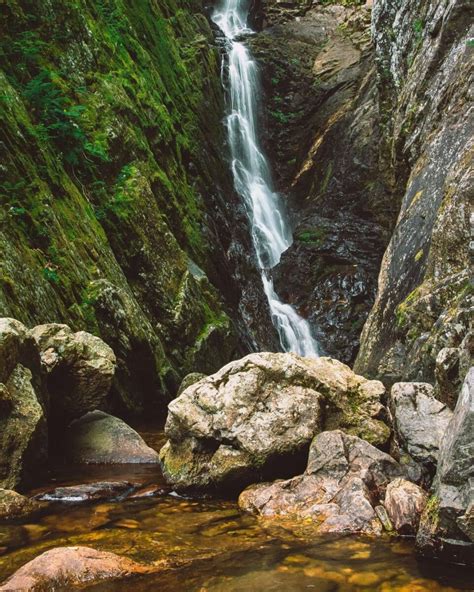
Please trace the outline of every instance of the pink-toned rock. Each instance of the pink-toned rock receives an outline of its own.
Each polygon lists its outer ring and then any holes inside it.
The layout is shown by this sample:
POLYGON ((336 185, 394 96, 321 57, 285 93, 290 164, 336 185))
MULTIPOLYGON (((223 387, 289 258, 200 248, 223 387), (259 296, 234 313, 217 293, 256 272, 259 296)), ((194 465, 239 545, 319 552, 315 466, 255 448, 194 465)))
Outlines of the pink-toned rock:
POLYGON ((307 469, 303 475, 284 481, 254 485, 243 491, 239 498, 239 505, 242 509, 259 515, 265 518, 284 519, 294 523, 303 520, 312 522, 317 532, 323 533, 346 532, 376 535, 382 533, 384 527, 375 509, 389 482, 402 473, 402 468, 393 458, 358 437, 348 435, 339 430, 320 433, 311 444, 307 469))
POLYGON ((415 534, 417 530, 421 514, 427 502, 428 497, 425 491, 415 484, 402 478, 398 478, 391 482, 387 487, 384 505, 387 511, 389 517, 395 529, 401 534, 415 534))
POLYGON ((66 589, 86 583, 122 578, 133 575, 150 573, 157 571, 155 567, 137 563, 125 557, 108 552, 98 551, 90 547, 58 547, 43 553, 17 570, 9 579, 0 586, 0 592, 42 592, 46 590, 53 590, 60 587, 66 589))

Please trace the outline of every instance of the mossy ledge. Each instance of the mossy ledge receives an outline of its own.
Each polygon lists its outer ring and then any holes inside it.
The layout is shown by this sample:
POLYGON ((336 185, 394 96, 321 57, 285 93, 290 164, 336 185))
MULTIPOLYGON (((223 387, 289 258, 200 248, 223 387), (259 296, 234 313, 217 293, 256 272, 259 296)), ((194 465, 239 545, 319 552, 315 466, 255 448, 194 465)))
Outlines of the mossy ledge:
POLYGON ((47 322, 67 322, 74 330, 87 329, 111 344, 119 358, 114 404, 125 413, 139 413, 149 404, 164 410, 164 401, 174 394, 181 377, 191 370, 211 373, 234 356, 237 341, 229 307, 216 285, 225 285, 228 273, 221 259, 222 248, 209 215, 221 197, 232 193, 227 167, 221 159, 223 99, 219 76, 219 54, 213 46, 213 34, 197 0, 75 0, 71 2, 7 0, 1 15, 0 78, 1 148, 3 156, 0 183, 0 316, 11 316, 31 326, 47 322))

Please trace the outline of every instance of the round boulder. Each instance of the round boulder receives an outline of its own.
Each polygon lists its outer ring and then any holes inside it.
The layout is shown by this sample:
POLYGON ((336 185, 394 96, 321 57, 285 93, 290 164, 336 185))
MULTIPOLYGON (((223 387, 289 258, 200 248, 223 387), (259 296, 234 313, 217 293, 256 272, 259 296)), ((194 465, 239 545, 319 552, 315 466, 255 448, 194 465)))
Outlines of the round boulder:
POLYGON ((385 389, 379 381, 369 381, 355 374, 344 364, 328 358, 308 359, 293 354, 261 353, 250 355, 227 365, 215 374, 204 378, 189 387, 176 399, 170 403, 165 430, 168 440, 160 453, 165 478, 175 487, 182 489, 216 487, 240 488, 263 477, 270 478, 290 476, 304 470, 309 446, 314 436, 325 429, 341 428, 350 433, 364 438, 378 445, 386 444, 390 430, 382 420, 385 410, 380 401, 385 389))
POLYGON ((47 590, 66 589, 83 584, 127 577, 137 574, 146 574, 157 570, 152 567, 137 563, 125 557, 108 552, 100 551, 91 548, 79 546, 75 547, 60 547, 52 549, 43 553, 17 570, 9 579, 0 586, 0 592, 8 592, 16 590, 36 592, 47 590))
POLYGON ((119 418, 110 415, 101 411, 95 410, 72 422, 66 432, 66 456, 69 461, 75 463, 105 464, 148 463, 159 463, 158 453, 147 445, 139 434, 119 418))

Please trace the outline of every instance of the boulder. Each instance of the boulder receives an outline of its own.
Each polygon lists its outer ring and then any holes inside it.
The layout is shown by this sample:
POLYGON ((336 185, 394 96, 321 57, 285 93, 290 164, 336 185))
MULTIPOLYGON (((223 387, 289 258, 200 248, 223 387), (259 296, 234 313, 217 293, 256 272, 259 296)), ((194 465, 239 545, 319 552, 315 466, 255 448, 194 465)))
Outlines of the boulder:
POLYGON ((314 436, 323 430, 339 428, 379 445, 386 444, 390 431, 382 419, 385 410, 381 402, 385 387, 380 382, 367 380, 355 374, 344 364, 328 358, 308 359, 292 354, 270 353, 258 353, 230 363, 215 374, 202 379, 188 388, 170 404, 165 430, 168 440, 160 453, 165 478, 174 486, 181 489, 192 487, 203 488, 216 486, 242 489, 247 484, 265 478, 287 477, 304 470, 308 448, 314 436))
POLYGON ((44 506, 44 505, 35 500, 26 497, 12 490, 0 489, 0 520, 20 519, 28 517, 40 511, 44 506))
POLYGON ((4 318, 0 320, 0 487, 11 489, 25 485, 46 462, 48 443, 46 417, 47 400, 43 385, 39 352, 33 339, 29 336, 26 327, 14 319, 4 318))
POLYGON ((66 432, 66 456, 69 461, 75 463, 89 463, 93 464, 112 463, 116 464, 125 463, 159 463, 159 454, 147 445, 140 435, 122 420, 101 411, 95 410, 72 422, 66 432))
POLYGON ((289 520, 290 524, 301 520, 312 522, 317 532, 345 532, 371 534, 382 534, 383 526, 375 508, 379 506, 384 497, 385 489, 392 479, 402 474, 402 467, 391 457, 360 438, 346 434, 340 430, 322 432, 314 438, 310 448, 308 463, 305 473, 289 480, 254 485, 243 491, 239 498, 239 506, 244 510, 266 518, 289 520))
POLYGON ((73 586, 121 578, 134 575, 145 574, 156 571, 153 567, 137 563, 125 557, 108 552, 100 551, 91 548, 79 546, 75 547, 60 547, 52 549, 43 553, 17 570, 9 579, 0 586, 0 592, 22 591, 41 592, 45 590, 68 589, 73 586))
POLYGON ((452 412, 446 405, 435 398, 433 386, 426 383, 405 382, 394 384, 391 390, 389 403, 393 421, 394 430, 400 445, 414 460, 430 467, 436 466, 440 444, 452 416, 452 412))
POLYGON ((71 420, 76 418, 103 405, 109 392, 115 372, 116 360, 114 353, 110 347, 100 339, 86 332, 82 331, 75 333, 66 325, 58 324, 45 324, 36 327, 30 331, 41 351, 41 360, 48 377, 47 384, 51 399, 51 417, 54 423, 64 426, 71 420))
POLYGON ((426 504, 428 497, 426 492, 417 485, 401 478, 397 478, 388 485, 384 501, 384 505, 391 522, 399 534, 408 535, 412 535, 416 534, 421 514, 426 504))
POLYGON ((421 553, 427 556, 439 558, 450 562, 474 564, 474 492, 473 488, 474 478, 474 366, 467 374, 452 417, 441 444, 437 470, 434 481, 432 495, 423 513, 417 537, 417 546, 421 553))

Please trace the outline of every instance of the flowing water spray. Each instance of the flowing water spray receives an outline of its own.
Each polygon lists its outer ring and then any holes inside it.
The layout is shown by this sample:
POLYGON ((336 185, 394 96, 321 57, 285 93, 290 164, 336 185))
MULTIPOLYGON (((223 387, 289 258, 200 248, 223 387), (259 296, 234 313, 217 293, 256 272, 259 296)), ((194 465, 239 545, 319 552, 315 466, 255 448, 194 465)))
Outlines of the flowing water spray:
POLYGON ((271 174, 267 160, 259 147, 257 138, 256 115, 257 111, 256 98, 261 93, 256 65, 246 47, 237 37, 253 31, 247 26, 248 0, 223 0, 215 9, 212 19, 224 33, 228 43, 229 93, 229 113, 227 117, 227 128, 232 160, 232 169, 236 191, 242 198, 250 221, 252 236, 262 277, 264 291, 268 300, 273 322, 278 332, 283 350, 310 357, 318 357, 318 346, 312 336, 308 322, 299 315, 293 307, 280 301, 267 271, 278 263, 282 254, 292 243, 292 233, 279 195, 272 188, 271 174))

